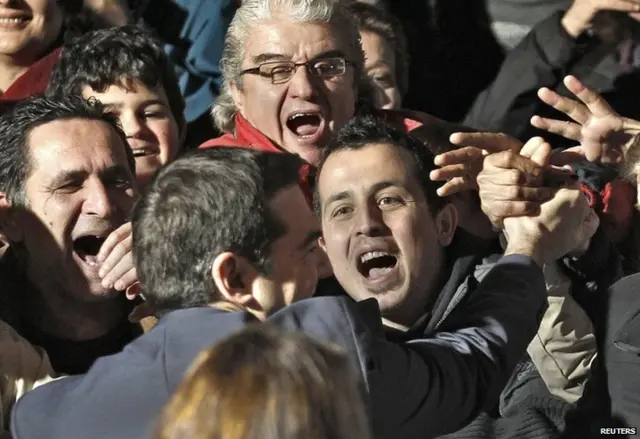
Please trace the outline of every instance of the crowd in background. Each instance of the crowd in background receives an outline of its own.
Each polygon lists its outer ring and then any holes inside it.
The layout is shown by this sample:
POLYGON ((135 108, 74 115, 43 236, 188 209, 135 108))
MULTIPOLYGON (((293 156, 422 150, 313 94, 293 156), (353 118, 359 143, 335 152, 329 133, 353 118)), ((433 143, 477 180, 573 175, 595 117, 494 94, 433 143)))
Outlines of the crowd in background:
POLYGON ((640 220, 637 212, 640 153, 640 0, 0 0, 0 439, 112 438, 201 439, 589 438, 607 434, 632 436, 640 426, 640 220))

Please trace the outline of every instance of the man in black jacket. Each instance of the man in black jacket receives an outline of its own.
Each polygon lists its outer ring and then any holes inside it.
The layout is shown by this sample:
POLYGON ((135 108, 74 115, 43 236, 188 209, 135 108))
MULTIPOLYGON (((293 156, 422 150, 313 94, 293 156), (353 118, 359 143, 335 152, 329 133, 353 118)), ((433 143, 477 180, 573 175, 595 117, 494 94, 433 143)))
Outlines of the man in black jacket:
MULTIPOLYGON (((11 426, 14 439, 31 438, 68 439, 92 437, 143 438, 196 355, 221 337, 253 320, 265 320, 281 326, 304 331, 343 346, 356 362, 369 391, 376 438, 426 438, 458 429, 494 400, 536 330, 545 299, 544 280, 539 263, 554 259, 582 237, 568 231, 580 229, 585 211, 582 198, 573 191, 560 192, 537 218, 516 218, 507 226, 512 242, 508 253, 475 289, 478 300, 469 300, 463 312, 452 315, 432 338, 417 338, 406 344, 390 343, 380 336, 380 314, 374 301, 370 313, 362 312, 372 301, 355 305, 346 298, 326 297, 293 302, 309 296, 315 288, 318 226, 297 184, 300 161, 295 156, 221 147, 199 152, 171 163, 155 177, 134 213, 134 248, 143 294, 162 316, 157 326, 114 356, 100 359, 85 376, 65 378, 23 396, 14 409, 11 426), (576 213, 559 222, 552 219, 560 208, 576 213)), ((423 199, 416 207, 427 209, 423 199)))
MULTIPOLYGON (((575 0, 567 10, 558 11, 536 25, 526 37, 509 53, 492 84, 480 94, 465 119, 465 124, 484 131, 505 132, 523 141, 543 133, 530 127, 530 118, 537 114, 557 117, 557 113, 549 113, 535 96, 539 88, 547 87, 569 97, 569 92, 562 83, 563 76, 570 74, 578 76, 589 86, 602 93, 617 111, 627 116, 640 118, 637 106, 640 60, 638 46, 640 39, 640 25, 637 21, 640 4, 638 0, 611 1, 607 0, 575 0)), ((552 137, 554 147, 572 145, 561 137, 552 137)))

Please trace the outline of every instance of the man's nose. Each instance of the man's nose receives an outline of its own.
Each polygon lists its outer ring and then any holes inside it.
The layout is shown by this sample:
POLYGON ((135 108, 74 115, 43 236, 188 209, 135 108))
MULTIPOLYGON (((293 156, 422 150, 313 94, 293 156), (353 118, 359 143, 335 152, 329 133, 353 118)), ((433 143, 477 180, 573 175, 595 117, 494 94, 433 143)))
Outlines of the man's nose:
POLYGON ((355 215, 355 233, 370 236, 377 236, 383 233, 386 227, 380 209, 375 205, 368 204, 361 208, 357 209, 355 215))
POLYGON ((110 218, 114 213, 115 207, 107 188, 101 181, 92 181, 87 188, 87 196, 83 208, 84 214, 95 216, 102 218, 110 218))
POLYGON ((289 82, 289 94, 293 97, 305 100, 310 100, 316 95, 316 87, 315 82, 318 78, 310 74, 306 66, 299 66, 294 73, 289 82))

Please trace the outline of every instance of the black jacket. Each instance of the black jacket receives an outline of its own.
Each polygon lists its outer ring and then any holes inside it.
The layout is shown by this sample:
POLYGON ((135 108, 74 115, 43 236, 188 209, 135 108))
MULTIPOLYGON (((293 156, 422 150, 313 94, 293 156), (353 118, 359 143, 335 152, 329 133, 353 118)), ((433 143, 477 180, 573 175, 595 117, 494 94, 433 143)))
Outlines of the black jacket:
MULTIPOLYGON (((375 300, 355 304, 345 297, 321 297, 298 302, 274 314, 269 320, 273 324, 306 332, 344 347, 357 363, 369 390, 375 438, 428 438, 459 429, 496 399, 535 332, 545 305, 545 288, 542 270, 528 257, 514 255, 503 258, 483 280, 476 290, 475 298, 466 303, 465 312, 450 317, 437 334, 402 344, 390 343, 380 333, 381 320, 375 300), (359 308, 373 302, 375 311, 362 318, 359 308)), ((150 431, 162 407, 176 388, 189 365, 201 350, 252 320, 247 313, 227 313, 210 309, 189 309, 166 314, 153 330, 137 339, 118 354, 98 360, 86 375, 66 378, 36 389, 18 401, 12 414, 11 427, 14 439, 80 439, 93 438, 130 439, 143 437, 150 431)))
MULTIPOLYGON (((446 435, 441 439, 546 439, 558 437, 566 428, 565 417, 571 407, 567 402, 551 394, 531 359, 526 354, 503 389, 498 402, 495 406, 489 407, 467 426, 459 431, 446 435)), ((615 248, 608 240, 602 229, 598 229, 587 252, 578 259, 566 258, 558 262, 561 268, 571 279, 571 293, 573 297, 595 324, 596 338, 603 314, 602 302, 608 288, 619 276, 621 272, 620 259, 615 248)), ((460 312, 464 312, 465 302, 459 304, 460 312)))
POLYGON ((547 117, 560 118, 564 116, 541 102, 537 96, 538 88, 547 87, 569 97, 573 97, 562 83, 564 77, 569 74, 577 76, 588 86, 600 92, 617 111, 628 117, 640 118, 640 111, 636 103, 640 97, 640 89, 637 85, 640 73, 636 70, 630 73, 624 73, 618 61, 615 47, 608 47, 595 37, 574 39, 562 28, 561 19, 565 11, 559 11, 535 26, 527 36, 509 53, 493 83, 477 97, 464 122, 468 126, 485 131, 505 132, 524 141, 534 136, 541 135, 550 140, 554 146, 571 146, 567 139, 537 130, 530 125, 530 118, 536 114, 547 117))
POLYGON ((640 273, 622 279, 610 288, 609 294, 602 297, 600 305, 605 315, 604 326, 599 329, 599 353, 592 368, 592 376, 578 405, 567 417, 567 430, 564 438, 601 437, 600 428, 631 427, 640 428, 640 273))

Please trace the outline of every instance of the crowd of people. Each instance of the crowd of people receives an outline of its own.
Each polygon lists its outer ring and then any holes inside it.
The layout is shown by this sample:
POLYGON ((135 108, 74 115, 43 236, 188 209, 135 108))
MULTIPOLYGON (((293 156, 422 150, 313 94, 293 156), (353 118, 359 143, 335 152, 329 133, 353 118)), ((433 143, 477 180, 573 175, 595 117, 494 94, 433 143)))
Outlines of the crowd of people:
MULTIPOLYGON (((436 61, 446 45, 448 3, 419 0, 0 0, 0 439, 260 439, 589 438, 604 434, 635 435, 640 423, 640 269, 640 193, 640 114, 632 98, 640 87, 640 0, 545 1, 539 22, 514 23, 499 15, 517 1, 489 0, 486 31, 495 36, 500 60, 491 77, 473 96, 463 96, 478 80, 471 68, 460 70, 436 61), (431 79, 448 76, 470 82, 437 90, 431 79), (451 106, 434 107, 450 91, 451 106)), ((517 6, 530 12, 537 0, 517 6)))

